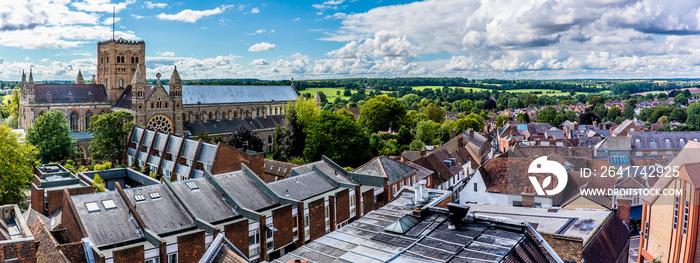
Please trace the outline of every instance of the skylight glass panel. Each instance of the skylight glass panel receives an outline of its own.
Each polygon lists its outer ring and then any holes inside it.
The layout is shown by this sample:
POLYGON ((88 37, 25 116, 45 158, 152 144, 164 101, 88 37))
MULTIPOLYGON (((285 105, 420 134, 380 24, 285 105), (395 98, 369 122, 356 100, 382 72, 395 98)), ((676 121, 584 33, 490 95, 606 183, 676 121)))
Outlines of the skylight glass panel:
POLYGON ((145 201, 145 197, 142 195, 135 195, 134 198, 137 202, 145 201))
POLYGON ((159 193, 155 192, 151 193, 148 195, 152 198, 150 199, 157 199, 161 197, 159 193))
POLYGON ((97 203, 95 202, 87 202, 89 203, 85 203, 86 207, 89 213, 90 212, 96 212, 100 210, 100 209, 97 203))
POLYGON ((116 207, 116 206, 113 200, 103 200, 102 203, 105 209, 107 210, 111 209, 115 209, 116 207))
POLYGON ((192 190, 199 189, 199 187, 194 183, 196 182, 187 182, 186 185, 192 190))

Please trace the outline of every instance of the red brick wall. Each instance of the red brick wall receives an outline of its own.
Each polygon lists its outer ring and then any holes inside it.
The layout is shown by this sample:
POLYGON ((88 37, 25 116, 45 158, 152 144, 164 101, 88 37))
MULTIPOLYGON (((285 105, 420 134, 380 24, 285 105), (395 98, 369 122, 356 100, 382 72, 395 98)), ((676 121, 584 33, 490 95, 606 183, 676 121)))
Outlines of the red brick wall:
POLYGON ((61 209, 63 201, 63 191, 61 190, 56 190, 52 191, 47 191, 47 196, 48 208, 47 215, 49 215, 56 211, 56 210, 61 209))
POLYGON ((177 240, 178 244, 178 260, 181 262, 195 262, 199 261, 204 254, 205 250, 205 231, 199 231, 194 233, 186 235, 178 236, 177 240))
POLYGON ((337 222, 336 221, 335 205, 336 199, 335 201, 335 196, 329 196, 328 215, 329 213, 329 223, 330 231, 335 231, 337 222))
MULTIPOLYGON (((371 189, 367 191, 363 193, 362 192, 363 203, 362 205, 364 210, 364 214, 362 215, 365 215, 371 211, 374 210, 374 191, 375 190, 371 189)), ((359 202, 358 205, 359 206, 359 202)), ((359 207, 358 208, 359 211, 359 207)))
POLYGON ((355 198, 355 214, 349 215, 352 217, 352 221, 353 221, 360 218, 362 216, 361 213, 361 197, 360 186, 358 186, 353 190, 355 191, 355 195, 351 198, 355 198))
POLYGON ((144 246, 136 246, 135 247, 118 250, 114 251, 113 254, 114 263, 125 263, 144 262, 144 246))
POLYGON ((273 221, 273 225, 278 231, 274 232, 273 236, 275 248, 280 248, 292 242, 294 237, 293 228, 294 224, 292 214, 292 205, 290 204, 279 208, 272 211, 273 221))
POLYGON ((46 215, 44 209, 44 200, 43 191, 39 189, 37 189, 37 185, 33 184, 30 187, 31 208, 42 214, 46 215))
POLYGON ((70 262, 84 262, 86 261, 85 254, 82 241, 78 242, 76 242, 64 244, 59 245, 58 248, 65 256, 69 261, 70 262))
POLYGON ((73 243, 87 236, 82 232, 81 224, 78 218, 78 215, 74 214, 76 209, 70 205, 73 203, 69 201, 70 198, 64 198, 63 200, 62 219, 62 223, 66 230, 69 238, 73 243))
POLYGON ((349 189, 344 189, 336 194, 336 224, 339 223, 343 222, 349 219, 351 215, 350 216, 349 205, 349 189))
POLYGON ((224 226, 224 234, 227 239, 247 257, 248 256, 249 248, 248 236, 249 234, 249 224, 248 220, 243 220, 224 226))
POLYGON ((36 251, 37 245, 35 241, 31 240, 32 241, 14 242, 0 245, 0 261, 4 261, 10 259, 17 258, 17 261, 10 261, 13 262, 18 262, 25 263, 36 262, 36 251))
POLYGON ((324 199, 320 197, 319 199, 309 203, 309 221, 310 241, 314 240, 325 235, 325 212, 324 199))
POLYGON ((264 172, 264 154, 260 153, 249 155, 244 152, 240 151, 220 142, 218 145, 217 151, 211 171, 212 174, 218 174, 241 170, 241 164, 243 163, 257 175, 262 175, 264 172))

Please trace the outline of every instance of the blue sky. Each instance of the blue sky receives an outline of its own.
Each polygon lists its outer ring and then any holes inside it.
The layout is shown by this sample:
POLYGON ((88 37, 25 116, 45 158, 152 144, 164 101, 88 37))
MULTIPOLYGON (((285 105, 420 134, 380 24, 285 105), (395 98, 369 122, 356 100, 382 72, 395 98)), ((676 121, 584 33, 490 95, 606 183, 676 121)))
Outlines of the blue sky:
POLYGON ((184 79, 205 78, 317 79, 323 78, 436 76, 478 78, 525 78, 540 79, 563 78, 646 78, 697 77, 700 63, 700 48, 697 44, 700 31, 700 2, 692 0, 665 1, 661 0, 478 0, 372 1, 360 0, 276 1, 64 0, 0 0, 0 80, 18 80, 21 70, 35 69, 35 79, 74 79, 79 68, 87 77, 95 73, 96 42, 112 38, 112 9, 116 8, 116 37, 146 41, 148 77, 152 78, 159 71, 167 78, 175 64, 184 79))

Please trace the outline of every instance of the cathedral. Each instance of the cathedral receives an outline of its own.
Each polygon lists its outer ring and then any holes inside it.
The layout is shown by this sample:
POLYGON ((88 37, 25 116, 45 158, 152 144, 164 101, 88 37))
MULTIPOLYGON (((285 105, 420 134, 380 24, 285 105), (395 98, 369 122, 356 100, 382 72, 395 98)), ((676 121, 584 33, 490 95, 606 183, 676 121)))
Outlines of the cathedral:
POLYGON ((167 85, 161 85, 160 73, 155 74, 157 79, 155 85, 149 85, 146 80, 145 49, 145 42, 119 39, 99 42, 97 46, 97 73, 87 85, 80 70, 74 84, 34 84, 32 69, 27 77, 23 71, 20 86, 20 104, 19 129, 26 129, 33 126, 34 120, 43 113, 50 111, 62 111, 74 136, 85 136, 89 126, 90 117, 114 111, 128 111, 134 115, 134 122, 139 126, 158 131, 183 136, 193 136, 203 132, 213 136, 225 136, 231 133, 241 125, 245 125, 257 132, 259 137, 264 141, 264 152, 274 152, 274 143, 273 132, 276 125, 284 125, 284 104, 297 100, 299 94, 293 85, 289 86, 196 86, 184 85, 175 66, 167 85))

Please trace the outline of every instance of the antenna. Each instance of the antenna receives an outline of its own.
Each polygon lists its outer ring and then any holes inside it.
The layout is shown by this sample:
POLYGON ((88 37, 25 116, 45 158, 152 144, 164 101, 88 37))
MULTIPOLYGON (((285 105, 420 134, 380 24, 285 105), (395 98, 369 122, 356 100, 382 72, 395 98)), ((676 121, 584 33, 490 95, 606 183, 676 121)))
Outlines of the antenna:
POLYGON ((115 40, 115 13, 116 9, 117 8, 113 7, 113 27, 112 25, 113 29, 113 36, 112 40, 115 40))

